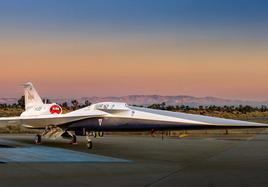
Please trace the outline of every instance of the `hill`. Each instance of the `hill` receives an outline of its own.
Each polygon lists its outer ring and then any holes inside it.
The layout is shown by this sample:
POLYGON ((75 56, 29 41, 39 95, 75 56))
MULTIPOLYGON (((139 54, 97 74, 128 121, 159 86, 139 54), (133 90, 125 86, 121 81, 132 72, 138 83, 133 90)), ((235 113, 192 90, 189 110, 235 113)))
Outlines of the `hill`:
MULTIPOLYGON (((196 97, 183 95, 179 96, 171 96, 151 95, 128 95, 130 96, 114 97, 84 97, 77 99, 80 103, 83 103, 87 100, 93 103, 108 101, 120 102, 124 102, 129 104, 142 105, 147 106, 156 103, 161 103, 165 102, 168 105, 187 105, 192 107, 196 107, 201 105, 204 106, 214 105, 221 106, 228 105, 228 106, 232 105, 236 106, 241 105, 260 106, 264 105, 268 106, 268 101, 255 101, 239 100, 235 100, 225 99, 214 97, 196 97)), ((69 102, 73 99, 54 99, 55 102, 61 103, 65 101, 69 102)))
MULTIPOLYGON (((168 105, 187 105, 192 107, 203 106, 207 106, 211 105, 222 106, 226 105, 228 106, 232 105, 236 106, 241 105, 260 106, 264 105, 268 106, 268 101, 256 101, 240 100, 236 100, 226 99, 215 97, 196 97, 184 95, 174 96, 149 95, 128 95, 130 96, 113 97, 115 96, 101 97, 92 97, 70 98, 50 98, 51 101, 59 103, 67 102, 69 103, 74 99, 78 99, 79 103, 83 103, 87 100, 92 103, 102 102, 106 101, 121 102, 125 102, 129 104, 142 105, 147 106, 156 103, 161 103, 165 102, 168 105)), ((0 98, 0 103, 4 103, 11 104, 16 103, 18 99, 16 98, 0 98)))

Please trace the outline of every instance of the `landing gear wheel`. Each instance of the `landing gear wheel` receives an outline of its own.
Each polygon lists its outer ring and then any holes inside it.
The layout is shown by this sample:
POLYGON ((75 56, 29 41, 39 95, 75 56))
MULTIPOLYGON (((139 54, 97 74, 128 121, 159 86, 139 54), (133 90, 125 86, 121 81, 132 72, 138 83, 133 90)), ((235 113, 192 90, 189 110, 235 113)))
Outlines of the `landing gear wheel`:
POLYGON ((88 141, 87 144, 86 144, 88 149, 92 149, 93 145, 92 141, 88 141))
POLYGON ((36 135, 34 141, 35 144, 41 144, 41 135, 36 135))
POLYGON ((77 144, 77 138, 74 134, 72 137, 72 139, 71 143, 73 144, 77 144))

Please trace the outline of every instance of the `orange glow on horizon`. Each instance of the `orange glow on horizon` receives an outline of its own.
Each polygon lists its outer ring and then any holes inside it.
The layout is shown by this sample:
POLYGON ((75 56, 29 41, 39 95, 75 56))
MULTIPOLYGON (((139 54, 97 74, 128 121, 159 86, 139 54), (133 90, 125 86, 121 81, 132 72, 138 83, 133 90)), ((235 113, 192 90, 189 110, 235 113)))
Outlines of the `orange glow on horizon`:
POLYGON ((215 96, 227 98, 254 99, 268 99, 268 78, 267 74, 268 70, 268 59, 267 48, 253 48, 247 47, 241 45, 239 49, 235 48, 231 49, 226 45, 222 47, 217 47, 207 44, 202 47, 202 43, 190 43, 189 46, 176 46, 158 43, 156 44, 149 41, 141 41, 139 46, 137 42, 133 45, 131 40, 121 44, 117 44, 115 40, 107 41, 100 41, 99 43, 88 41, 78 42, 57 40, 59 41, 42 41, 35 40, 31 41, 25 41, 21 43, 17 41, 4 41, 0 46, 0 58, 2 71, 0 75, 1 87, 9 89, 2 89, 1 97, 18 96, 18 92, 12 92, 11 87, 13 88, 22 82, 32 81, 42 90, 44 95, 55 97, 101 96, 143 94, 179 95, 184 94, 198 96, 215 96))

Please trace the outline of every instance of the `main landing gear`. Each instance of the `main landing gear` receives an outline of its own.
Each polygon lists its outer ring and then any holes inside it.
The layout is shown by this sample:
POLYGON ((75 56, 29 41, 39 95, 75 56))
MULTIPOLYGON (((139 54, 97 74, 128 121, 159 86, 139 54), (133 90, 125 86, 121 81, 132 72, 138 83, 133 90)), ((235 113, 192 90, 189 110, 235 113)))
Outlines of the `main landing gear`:
MULTIPOLYGON (((37 134, 34 139, 34 143, 37 144, 41 144, 42 142, 42 135, 38 134, 37 134)), ((76 135, 72 135, 71 140, 71 142, 69 143, 73 144, 77 144, 77 139, 76 135)))
MULTIPOLYGON (((71 144, 77 144, 77 138, 75 134, 69 131, 65 131, 59 128, 58 128, 49 127, 45 129, 45 131, 41 134, 37 134, 34 139, 34 143, 37 144, 41 144, 42 142, 42 137, 53 139, 55 139, 61 136, 63 138, 71 140, 70 143, 71 144)), ((102 132, 85 132, 87 142, 86 145, 88 149, 92 149, 93 147, 93 143, 91 137, 103 137, 104 135, 104 133, 102 132)))
POLYGON ((73 135, 71 140, 71 144, 77 144, 77 139, 76 135, 73 135))
POLYGON ((41 135, 40 136, 39 134, 35 136, 34 143, 37 144, 41 144, 42 140, 41 135))

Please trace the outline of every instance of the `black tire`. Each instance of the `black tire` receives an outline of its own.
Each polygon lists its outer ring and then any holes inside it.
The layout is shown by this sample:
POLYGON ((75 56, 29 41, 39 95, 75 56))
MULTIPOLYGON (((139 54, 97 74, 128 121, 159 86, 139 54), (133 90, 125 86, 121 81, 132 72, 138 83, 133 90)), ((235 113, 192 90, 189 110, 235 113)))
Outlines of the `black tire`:
POLYGON ((41 142, 41 135, 36 135, 34 141, 35 144, 40 144, 41 142))
POLYGON ((74 134, 72 137, 72 144, 76 144, 77 142, 77 138, 74 134))
POLYGON ((88 141, 87 144, 86 144, 88 149, 92 149, 93 145, 92 141, 88 141))

